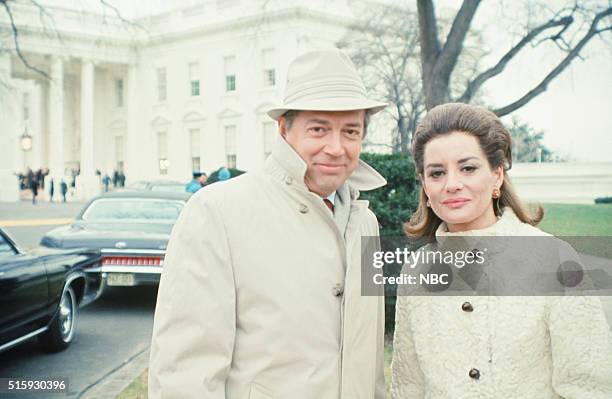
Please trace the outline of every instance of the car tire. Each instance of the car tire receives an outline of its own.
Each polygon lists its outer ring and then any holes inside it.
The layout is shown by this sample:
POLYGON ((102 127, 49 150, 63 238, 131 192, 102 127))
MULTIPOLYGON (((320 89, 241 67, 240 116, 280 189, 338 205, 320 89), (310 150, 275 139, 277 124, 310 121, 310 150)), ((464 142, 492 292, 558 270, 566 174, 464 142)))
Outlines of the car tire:
POLYGON ((76 295, 72 287, 66 286, 63 290, 58 309, 49 326, 47 331, 39 336, 40 342, 45 350, 52 352, 58 352, 68 347, 72 341, 74 337, 78 304, 76 295))

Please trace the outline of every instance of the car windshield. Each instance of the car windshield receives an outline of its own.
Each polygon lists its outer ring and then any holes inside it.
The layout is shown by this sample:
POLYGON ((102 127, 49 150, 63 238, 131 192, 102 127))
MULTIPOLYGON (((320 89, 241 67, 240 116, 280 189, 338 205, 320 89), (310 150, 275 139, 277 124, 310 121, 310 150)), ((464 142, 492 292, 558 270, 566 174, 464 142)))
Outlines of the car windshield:
POLYGON ((87 208, 82 217, 83 220, 92 221, 109 221, 118 220, 141 221, 151 221, 174 222, 180 213, 184 205, 182 201, 158 199, 138 198, 113 198, 111 199, 99 199, 95 201, 87 208))
POLYGON ((151 191, 160 192, 177 192, 184 193, 185 191, 185 185, 183 184, 152 184, 150 188, 151 191))

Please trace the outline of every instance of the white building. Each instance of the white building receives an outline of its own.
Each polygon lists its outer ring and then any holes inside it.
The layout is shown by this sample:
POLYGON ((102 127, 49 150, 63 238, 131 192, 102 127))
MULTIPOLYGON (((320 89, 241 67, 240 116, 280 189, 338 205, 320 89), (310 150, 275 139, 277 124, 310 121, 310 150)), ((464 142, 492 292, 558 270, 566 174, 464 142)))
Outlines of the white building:
MULTIPOLYGON (((190 178, 192 170, 212 171, 223 165, 249 170, 262 164, 277 134, 276 124, 264 113, 280 99, 288 63, 297 55, 310 49, 331 46, 345 33, 353 5, 350 0, 313 0, 306 3, 294 1, 230 0, 180 1, 170 12, 124 22, 107 9, 102 13, 68 9, 45 3, 54 21, 41 17, 38 9, 30 4, 11 3, 19 30, 19 47, 31 64, 49 75, 51 81, 24 66, 14 51, 0 54, 0 81, 7 81, 12 89, 2 91, 0 109, 0 200, 17 200, 16 173, 28 166, 34 169, 47 166, 56 182, 71 169, 81 168, 76 190, 81 198, 87 198, 99 191, 99 180, 94 171, 111 174, 114 169, 123 169, 129 181, 163 178, 185 181, 190 178), (22 136, 26 129, 31 138, 31 150, 22 151, 22 136)), ((0 18, 0 48, 14 48, 7 18, 0 18)))

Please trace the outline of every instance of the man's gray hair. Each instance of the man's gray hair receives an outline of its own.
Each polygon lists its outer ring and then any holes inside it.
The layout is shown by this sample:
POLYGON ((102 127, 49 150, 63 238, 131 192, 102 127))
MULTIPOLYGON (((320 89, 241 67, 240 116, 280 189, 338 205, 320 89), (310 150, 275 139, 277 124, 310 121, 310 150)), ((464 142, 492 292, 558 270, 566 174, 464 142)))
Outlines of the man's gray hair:
MULTIPOLYGON (((288 110, 287 112, 282 115, 282 116, 285 120, 285 124, 288 131, 291 127, 295 118, 301 111, 299 110, 288 110)), ((366 137, 365 136, 367 132, 367 127, 369 123, 370 118, 370 114, 366 109, 365 113, 364 124, 363 135, 362 139, 366 137)))

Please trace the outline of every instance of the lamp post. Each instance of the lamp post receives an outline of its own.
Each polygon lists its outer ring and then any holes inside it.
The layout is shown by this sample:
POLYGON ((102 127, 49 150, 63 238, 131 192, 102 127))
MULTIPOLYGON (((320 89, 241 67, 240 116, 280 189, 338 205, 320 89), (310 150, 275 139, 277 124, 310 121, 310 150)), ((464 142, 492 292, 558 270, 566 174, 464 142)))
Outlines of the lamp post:
POLYGON ((31 150, 32 148, 32 137, 27 131, 27 127, 26 129, 25 127, 24 132, 20 137, 21 141, 21 148, 24 153, 31 150))

